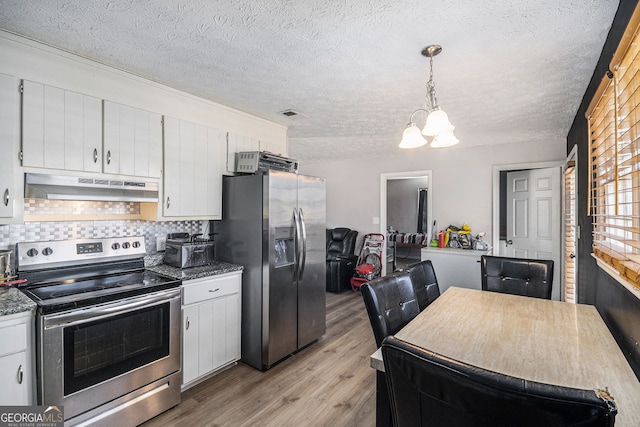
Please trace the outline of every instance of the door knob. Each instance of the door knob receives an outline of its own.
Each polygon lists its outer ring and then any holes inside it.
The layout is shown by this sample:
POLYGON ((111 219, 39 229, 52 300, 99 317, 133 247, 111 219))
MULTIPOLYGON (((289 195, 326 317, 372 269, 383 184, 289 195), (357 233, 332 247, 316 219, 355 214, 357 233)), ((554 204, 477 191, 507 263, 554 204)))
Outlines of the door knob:
POLYGON ((572 259, 574 259, 576 257, 575 254, 572 253, 568 256, 572 259))
POLYGON ((511 240, 507 240, 506 243, 508 245, 512 245, 513 243, 513 241, 511 240))

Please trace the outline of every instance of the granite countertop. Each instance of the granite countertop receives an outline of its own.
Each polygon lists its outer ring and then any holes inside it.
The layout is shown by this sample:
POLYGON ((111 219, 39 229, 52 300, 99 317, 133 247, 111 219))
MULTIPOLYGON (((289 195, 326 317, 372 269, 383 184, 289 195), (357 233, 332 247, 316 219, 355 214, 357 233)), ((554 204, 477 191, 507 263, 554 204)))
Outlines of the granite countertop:
POLYGON ((148 270, 167 276, 182 280, 188 280, 212 276, 244 270, 242 266, 223 262, 216 262, 211 265, 183 269, 163 264, 152 266, 147 266, 148 270))
POLYGON ((35 310, 37 306, 35 302, 34 302, 15 287, 0 287, 0 316, 2 316, 31 311, 35 310))

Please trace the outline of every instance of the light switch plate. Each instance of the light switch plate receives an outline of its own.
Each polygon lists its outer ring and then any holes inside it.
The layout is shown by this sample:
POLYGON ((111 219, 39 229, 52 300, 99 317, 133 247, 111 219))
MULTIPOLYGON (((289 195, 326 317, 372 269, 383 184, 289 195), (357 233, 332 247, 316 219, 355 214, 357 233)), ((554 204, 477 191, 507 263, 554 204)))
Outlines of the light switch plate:
POLYGON ((156 239, 156 249, 158 252, 163 251, 165 251, 166 247, 166 236, 158 236, 156 239))

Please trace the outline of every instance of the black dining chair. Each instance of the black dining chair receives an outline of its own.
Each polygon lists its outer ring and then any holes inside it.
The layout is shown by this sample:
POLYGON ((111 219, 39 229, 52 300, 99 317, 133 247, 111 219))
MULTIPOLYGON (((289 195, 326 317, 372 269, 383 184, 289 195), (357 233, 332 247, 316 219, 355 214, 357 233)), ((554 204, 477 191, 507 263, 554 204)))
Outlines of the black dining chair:
POLYGON ((542 260, 504 257, 481 255, 482 290, 547 299, 551 300, 554 264, 553 260, 542 260))
POLYGON ((386 336, 395 334, 420 312, 416 296, 409 273, 405 272, 398 272, 369 281, 361 286, 362 295, 373 331, 377 347, 379 347, 386 336))
POLYGON ((383 341, 382 352, 394 426, 398 427, 427 425, 448 427, 487 426, 495 427, 582 426, 586 427, 613 426, 617 409, 612 397, 605 391, 583 390, 534 382, 490 371, 463 363, 420 348, 391 336, 383 341))
MULTIPOLYGON (((420 310, 416 298, 415 292, 408 272, 399 272, 371 280, 360 287, 364 302, 373 331, 377 347, 381 346, 384 338, 397 332, 419 314, 420 310)), ((391 410, 384 372, 376 371, 376 426, 391 425, 391 410)))
POLYGON ((413 286, 415 291, 416 297, 420 311, 423 310, 440 296, 440 291, 434 269, 431 260, 425 260, 409 265, 405 270, 409 272, 413 286))

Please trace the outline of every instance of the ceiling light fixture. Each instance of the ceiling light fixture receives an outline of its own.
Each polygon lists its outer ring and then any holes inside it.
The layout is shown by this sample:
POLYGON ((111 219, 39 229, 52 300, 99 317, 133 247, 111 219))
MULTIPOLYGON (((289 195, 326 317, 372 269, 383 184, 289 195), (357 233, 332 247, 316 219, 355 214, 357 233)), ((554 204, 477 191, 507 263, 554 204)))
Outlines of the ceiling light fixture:
POLYGON ((426 144, 427 140, 422 135, 434 137, 430 145, 435 148, 448 147, 456 144, 460 141, 453 134, 454 127, 450 122, 446 113, 438 106, 433 78, 433 57, 437 55, 442 51, 442 47, 438 45, 431 45, 426 47, 421 51, 422 55, 430 59, 430 76, 427 85, 427 109, 418 109, 411 114, 409 122, 403 133, 403 137, 399 147, 402 148, 415 148, 426 144), (421 132, 414 122, 414 115, 420 111, 427 113, 426 123, 421 132))

